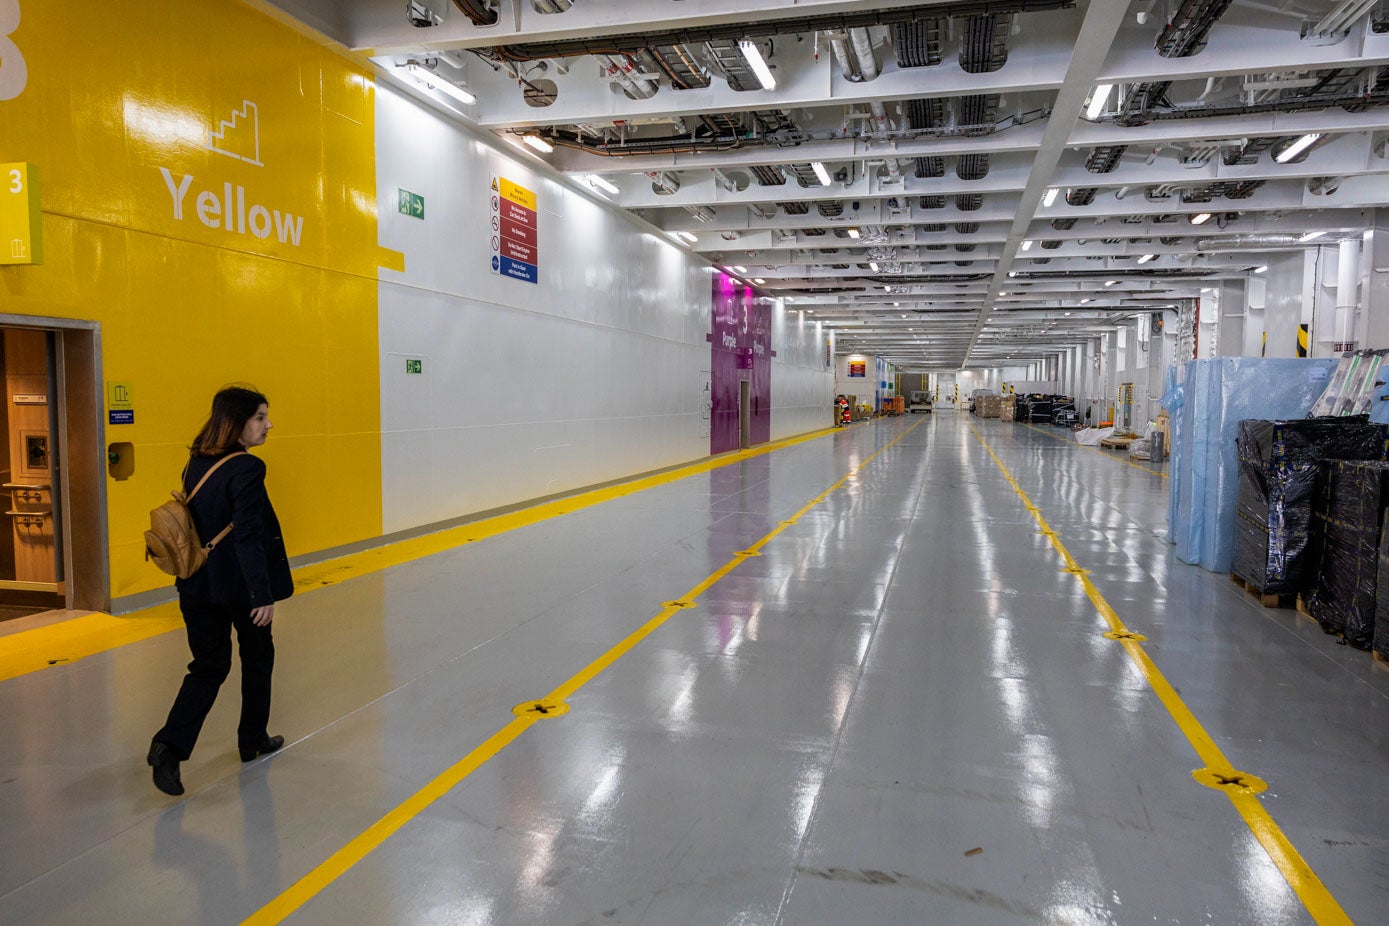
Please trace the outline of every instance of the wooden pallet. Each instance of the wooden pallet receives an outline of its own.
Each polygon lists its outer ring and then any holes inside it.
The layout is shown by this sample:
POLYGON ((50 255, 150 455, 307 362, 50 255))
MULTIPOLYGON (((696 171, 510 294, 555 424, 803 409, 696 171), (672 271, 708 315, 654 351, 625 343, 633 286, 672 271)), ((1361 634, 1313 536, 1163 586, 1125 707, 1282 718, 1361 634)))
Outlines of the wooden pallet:
MULTIPOLYGON (((1293 605, 1291 599, 1297 596, 1290 594, 1265 593, 1259 588, 1236 574, 1231 573, 1230 577, 1233 582, 1252 597, 1256 598, 1264 608, 1285 608, 1293 605)), ((1301 604, 1300 596, 1296 599, 1300 609, 1301 604)))
POLYGON ((1389 655, 1376 651, 1372 651, 1372 656, 1375 663, 1383 666, 1389 669, 1389 655))
POLYGON ((1099 443, 1101 447, 1109 449, 1125 449, 1138 438, 1134 437, 1110 437, 1102 439, 1099 443))

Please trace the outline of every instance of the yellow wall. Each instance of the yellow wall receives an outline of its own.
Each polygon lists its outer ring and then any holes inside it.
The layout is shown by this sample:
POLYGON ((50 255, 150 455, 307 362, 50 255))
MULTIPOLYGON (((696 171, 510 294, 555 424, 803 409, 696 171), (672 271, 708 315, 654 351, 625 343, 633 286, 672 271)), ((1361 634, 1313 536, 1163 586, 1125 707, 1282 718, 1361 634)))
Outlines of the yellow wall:
MULTIPOLYGON (((380 439, 373 83, 365 71, 261 14, 228 0, 148 0, 76 4, 18 0, 20 22, 10 37, 28 73, 22 92, 0 102, 0 162, 31 162, 40 166, 44 246, 42 266, 0 267, 0 313, 84 318, 101 323, 103 378, 133 385, 135 424, 107 427, 106 441, 133 441, 137 469, 128 481, 108 480, 112 597, 168 585, 169 579, 142 561, 147 514, 176 485, 190 439, 204 418, 213 391, 230 382, 252 382, 269 396, 274 429, 261 454, 269 463, 271 495, 282 518, 291 555, 375 536, 381 532, 380 439), (255 104, 256 132, 249 131, 250 109, 215 142, 210 135, 248 101, 255 104), (225 186, 245 224, 226 229, 225 186), (175 217, 175 194, 187 175, 191 180, 175 217), (303 220, 294 245, 286 214, 303 220)), ((13 85, 17 58, 0 37, 0 90, 13 85)), ((0 0, 0 26, 12 19, 16 0, 0 0)))

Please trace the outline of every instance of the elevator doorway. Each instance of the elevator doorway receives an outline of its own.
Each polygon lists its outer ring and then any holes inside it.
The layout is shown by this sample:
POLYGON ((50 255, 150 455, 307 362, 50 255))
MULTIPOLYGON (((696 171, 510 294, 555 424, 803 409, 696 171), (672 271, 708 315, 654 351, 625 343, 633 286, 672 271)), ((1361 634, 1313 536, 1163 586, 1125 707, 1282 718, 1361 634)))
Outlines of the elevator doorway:
POLYGON ((104 472, 99 458, 101 437, 97 333, 93 324, 61 321, 62 327, 49 328, 10 323, 22 317, 0 316, 0 379, 4 384, 4 401, 0 405, 0 561, 0 621, 58 609, 96 610, 109 606, 105 519, 104 472))

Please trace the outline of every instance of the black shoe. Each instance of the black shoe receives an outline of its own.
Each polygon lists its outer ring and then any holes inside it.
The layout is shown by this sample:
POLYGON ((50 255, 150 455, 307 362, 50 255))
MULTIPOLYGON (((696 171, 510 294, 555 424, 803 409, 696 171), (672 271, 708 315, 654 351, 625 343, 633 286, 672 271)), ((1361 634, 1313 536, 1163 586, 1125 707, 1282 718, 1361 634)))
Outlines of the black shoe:
POLYGON ((255 760, 258 756, 272 753, 280 749, 284 744, 284 737, 280 735, 266 737, 260 744, 254 747, 240 747, 240 757, 242 762, 249 762, 255 760))
POLYGON ((172 796, 178 796, 184 794, 179 768, 179 762, 166 744, 159 742, 152 743, 146 762, 153 768, 153 783, 162 792, 172 796))

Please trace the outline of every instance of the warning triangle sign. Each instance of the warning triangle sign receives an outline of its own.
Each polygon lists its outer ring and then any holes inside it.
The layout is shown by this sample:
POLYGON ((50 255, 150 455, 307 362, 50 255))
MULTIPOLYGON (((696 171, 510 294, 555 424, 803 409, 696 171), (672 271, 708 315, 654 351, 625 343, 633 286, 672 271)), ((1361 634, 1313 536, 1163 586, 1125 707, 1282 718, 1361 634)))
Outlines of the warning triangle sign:
POLYGON ((492 178, 491 188, 494 192, 499 190, 498 184, 496 178, 492 178))

